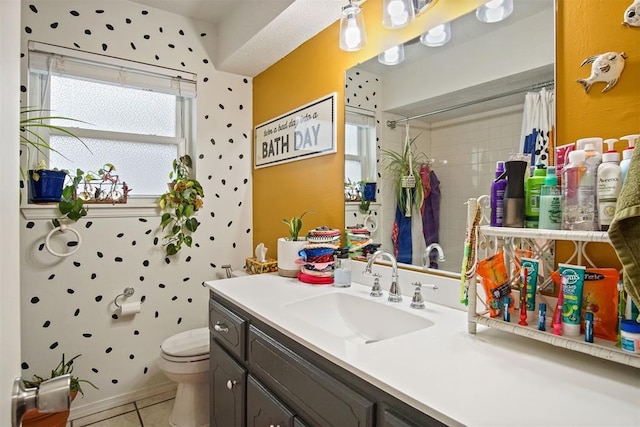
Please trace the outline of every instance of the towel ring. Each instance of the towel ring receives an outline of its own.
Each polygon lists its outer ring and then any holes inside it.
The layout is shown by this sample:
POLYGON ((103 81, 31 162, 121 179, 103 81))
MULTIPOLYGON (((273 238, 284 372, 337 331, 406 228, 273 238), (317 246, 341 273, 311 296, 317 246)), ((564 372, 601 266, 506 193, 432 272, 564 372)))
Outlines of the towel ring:
POLYGON ((135 292, 134 288, 132 287, 126 287, 123 292, 115 297, 114 302, 117 308, 121 308, 121 306, 118 302, 119 298, 123 297, 123 298, 132 296, 135 292))
POLYGON ((63 224, 57 227, 56 227, 50 231, 47 235, 45 239, 45 247, 49 253, 55 256, 62 257, 66 257, 71 255, 75 253, 79 249, 81 242, 81 237, 77 230, 76 230, 63 224), (60 253, 53 250, 50 246, 50 240, 52 235, 59 230, 62 233, 69 231, 76 235, 77 243, 76 247, 72 250, 66 253, 60 253))

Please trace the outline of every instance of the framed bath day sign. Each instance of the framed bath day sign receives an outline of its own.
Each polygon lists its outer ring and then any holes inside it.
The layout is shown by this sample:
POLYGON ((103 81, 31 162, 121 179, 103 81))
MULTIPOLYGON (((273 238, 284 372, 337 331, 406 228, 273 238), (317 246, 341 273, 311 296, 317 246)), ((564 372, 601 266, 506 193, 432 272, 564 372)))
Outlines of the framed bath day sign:
POLYGON ((330 94, 255 127, 254 137, 255 147, 254 164, 255 168, 261 168, 323 155, 336 152, 336 101, 337 93, 330 94))

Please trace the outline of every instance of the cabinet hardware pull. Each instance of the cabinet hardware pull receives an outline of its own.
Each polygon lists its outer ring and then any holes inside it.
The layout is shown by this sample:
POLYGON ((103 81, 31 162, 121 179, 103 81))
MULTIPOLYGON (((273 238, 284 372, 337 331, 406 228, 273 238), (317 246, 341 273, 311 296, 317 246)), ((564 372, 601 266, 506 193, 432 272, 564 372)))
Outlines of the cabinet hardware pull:
POLYGON ((228 333, 229 331, 229 329, 227 325, 219 321, 218 320, 214 326, 214 330, 218 332, 228 333))
POLYGON ((237 383, 237 381, 233 380, 228 380, 226 384, 227 388, 230 390, 234 389, 233 388, 237 383))

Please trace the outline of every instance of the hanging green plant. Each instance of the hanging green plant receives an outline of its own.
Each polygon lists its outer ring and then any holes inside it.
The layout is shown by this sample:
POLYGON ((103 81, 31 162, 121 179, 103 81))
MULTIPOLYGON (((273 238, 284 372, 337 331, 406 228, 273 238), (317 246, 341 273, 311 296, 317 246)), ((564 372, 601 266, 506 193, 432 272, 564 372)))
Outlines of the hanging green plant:
POLYGON ((421 166, 428 161, 428 157, 422 152, 415 152, 415 141, 421 135, 418 135, 411 139, 406 139, 401 152, 397 152, 392 150, 382 150, 380 151, 385 167, 385 171, 395 183, 395 191, 398 208, 407 216, 411 216, 411 211, 415 208, 419 209, 422 205, 424 200, 424 188, 420 173, 421 166))
POLYGON ((173 161, 173 169, 169 175, 170 180, 169 190, 158 198, 158 204, 163 213, 160 224, 162 230, 168 232, 163 237, 163 243, 167 255, 174 255, 181 250, 183 244, 190 248, 193 242, 192 235, 198 228, 200 223, 194 216, 203 205, 204 192, 202 186, 195 178, 191 178, 192 162, 190 155, 185 155, 173 161))

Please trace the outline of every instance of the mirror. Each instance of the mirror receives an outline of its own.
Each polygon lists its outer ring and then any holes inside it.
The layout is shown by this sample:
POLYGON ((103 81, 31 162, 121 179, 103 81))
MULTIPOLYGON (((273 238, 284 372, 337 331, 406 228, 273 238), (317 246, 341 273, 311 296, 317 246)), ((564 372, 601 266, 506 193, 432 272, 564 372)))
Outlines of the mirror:
MULTIPOLYGON (((525 96, 528 91, 553 90, 555 49, 554 0, 515 0, 513 14, 503 22, 488 24, 479 22, 473 12, 450 22, 452 37, 446 45, 439 47, 423 46, 418 39, 405 43, 405 60, 396 66, 381 65, 376 57, 345 71, 345 109, 348 114, 374 115, 376 121, 377 157, 377 197, 363 214, 358 201, 345 201, 345 223, 347 227, 359 223, 375 228, 371 238, 385 250, 393 252, 392 233, 396 207, 395 185, 390 182, 380 150, 401 151, 408 121, 410 137, 415 139, 415 152, 423 153, 427 159, 426 163, 439 182, 439 215, 438 242, 443 249, 446 261, 436 261, 438 270, 459 276, 464 245, 467 209, 465 203, 469 198, 489 194, 497 160, 508 160, 509 154, 520 151, 525 96), (418 114, 425 117, 405 120, 418 114), (395 121, 395 127, 386 124, 395 121)), ((412 218, 412 253, 410 267, 423 269, 425 241, 420 213, 412 218)))

